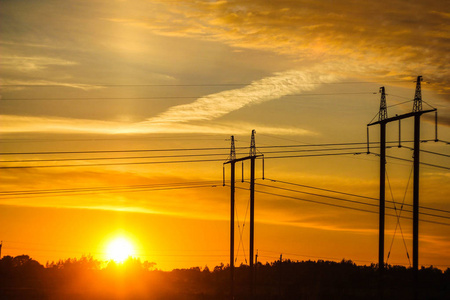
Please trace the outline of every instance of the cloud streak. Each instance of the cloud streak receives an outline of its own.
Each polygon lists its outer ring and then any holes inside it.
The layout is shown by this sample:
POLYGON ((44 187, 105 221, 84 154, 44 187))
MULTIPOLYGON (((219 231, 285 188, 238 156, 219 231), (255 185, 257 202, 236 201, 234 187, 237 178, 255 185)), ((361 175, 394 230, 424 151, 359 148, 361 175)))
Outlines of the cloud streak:
POLYGON ((53 65, 68 66, 72 65, 76 65, 77 63, 70 61, 65 60, 56 58, 42 57, 37 57, 15 56, 3 56, 0 65, 3 68, 8 68, 23 71, 23 72, 41 70, 49 66, 53 65))
MULTIPOLYGON (((207 121, 214 120, 250 105, 254 105, 273 100, 289 95, 310 91, 316 88, 322 83, 329 83, 337 80, 337 76, 330 74, 321 74, 312 69, 306 71, 290 71, 278 73, 273 76, 252 82, 251 84, 240 89, 234 89, 208 95, 188 104, 170 107, 167 111, 141 122, 133 123, 125 123, 105 121, 62 118, 2 115, 3 124, 1 132, 6 133, 29 132, 91 133, 122 134, 165 133, 219 133, 228 134, 231 127, 237 135, 251 124, 230 124, 226 122, 221 124, 215 124, 207 121)), ((273 127, 261 125, 259 131, 269 134, 273 133, 303 135, 310 135, 315 133, 299 128, 291 127, 273 127)), ((98 88, 94 86, 71 84, 70 87, 85 89, 98 88)), ((33 82, 38 85, 53 84, 46 81, 33 82)), ((52 83, 61 86, 67 86, 61 83, 52 83)), ((15 82, 16 86, 23 83, 15 82)))
POLYGON ((0 79, 0 83, 3 89, 8 90, 13 90, 22 89, 26 87, 33 86, 43 86, 62 87, 66 87, 70 88, 79 89, 86 91, 98 89, 101 89, 102 87, 98 85, 85 84, 81 83, 77 83, 63 82, 47 80, 18 80, 4 79, 0 79))
POLYGON ((276 99, 289 95, 314 90, 320 83, 336 81, 336 77, 330 74, 319 74, 313 70, 309 71, 291 71, 278 73, 274 76, 265 78, 254 82, 244 88, 225 91, 203 97, 189 104, 175 106, 155 117, 148 120, 143 124, 173 123, 197 121, 206 121, 215 119, 247 106, 257 104, 276 99))
POLYGON ((125 123, 95 120, 65 118, 45 117, 37 117, 6 115, 0 115, 2 122, 0 133, 4 134, 33 132, 36 133, 54 133, 71 134, 75 133, 92 134, 109 134, 113 135, 122 134, 155 134, 159 133, 180 134, 205 133, 206 134, 230 134, 230 129, 235 134, 248 134, 248 130, 257 126, 259 132, 269 134, 296 135, 315 135, 316 133, 296 127, 273 127, 260 124, 238 123, 233 123, 225 122, 218 124, 211 123, 187 124, 180 123, 164 124, 152 124, 148 122, 132 123, 125 123))

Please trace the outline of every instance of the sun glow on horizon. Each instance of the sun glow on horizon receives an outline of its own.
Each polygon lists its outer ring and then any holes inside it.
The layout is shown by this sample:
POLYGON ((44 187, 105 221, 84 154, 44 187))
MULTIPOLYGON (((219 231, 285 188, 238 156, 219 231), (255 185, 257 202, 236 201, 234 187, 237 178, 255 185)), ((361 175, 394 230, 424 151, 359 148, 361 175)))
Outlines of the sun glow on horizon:
POLYGON ((124 261, 129 257, 135 255, 135 251, 133 246, 131 242, 127 239, 123 237, 118 237, 113 240, 107 245, 106 254, 108 260, 113 260, 118 263, 120 263, 124 261))

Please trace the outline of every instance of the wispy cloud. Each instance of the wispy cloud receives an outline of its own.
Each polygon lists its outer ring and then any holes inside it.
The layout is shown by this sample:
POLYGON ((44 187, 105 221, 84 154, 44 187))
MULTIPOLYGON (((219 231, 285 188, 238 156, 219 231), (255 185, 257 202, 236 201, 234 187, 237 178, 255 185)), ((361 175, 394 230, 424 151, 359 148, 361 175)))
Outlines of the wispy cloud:
MULTIPOLYGON (((245 87, 212 94, 200 98, 189 104, 174 106, 156 116, 141 122, 131 123, 63 118, 2 115, 3 125, 1 131, 5 133, 21 132, 102 133, 110 134, 151 133, 211 133, 228 134, 231 127, 236 135, 248 131, 249 127, 255 126, 255 124, 232 124, 226 122, 219 124, 208 122, 238 110, 246 106, 259 104, 268 101, 275 100, 287 95, 297 94, 315 89, 322 83, 337 81, 337 76, 330 74, 321 74, 312 69, 307 71, 290 71, 278 73, 273 76, 256 81, 245 87)), ((273 127, 256 123, 260 132, 271 134, 276 133, 281 134, 310 135, 314 133, 304 129, 293 127, 273 127)), ((32 84, 41 85, 54 84, 60 86, 67 86, 84 89, 99 88, 94 86, 74 84, 54 83, 46 81, 37 81, 32 84)), ((15 81, 15 85, 26 84, 21 82, 15 81)))
POLYGON ((26 72, 30 71, 34 71, 41 70, 51 65, 56 65, 65 66, 76 65, 76 62, 55 58, 46 57, 42 57, 12 56, 2 56, 2 61, 1 59, 0 66, 3 68, 9 68, 26 72))
POLYGON ((32 132, 42 132, 65 133, 73 133, 77 132, 84 133, 115 133, 120 127, 120 123, 96 120, 74 119, 67 118, 45 117, 19 116, 15 115, 0 115, 0 119, 2 120, 2 126, 0 132, 5 133, 32 132))
POLYGON ((275 74, 277 75, 265 78, 254 82, 247 86, 240 89, 235 89, 212 94, 198 99, 192 103, 183 105, 175 106, 155 117, 148 120, 143 124, 191 122, 192 121, 205 121, 215 119, 249 105, 253 105, 280 98, 284 96, 314 90, 320 83, 336 81, 336 77, 330 74, 320 74, 314 70, 308 71, 296 71, 294 70, 275 74))
POLYGON ((0 133, 4 134, 9 133, 30 132, 43 133, 62 133, 68 134, 73 133, 96 134, 144 134, 159 133, 182 134, 199 133, 230 134, 230 129, 235 134, 248 134, 250 129, 257 127, 259 132, 269 134, 298 135, 315 135, 315 133, 308 130, 295 127, 269 126, 261 124, 237 123, 224 122, 219 124, 210 123, 188 124, 179 123, 163 124, 152 124, 148 122, 134 123, 113 122, 105 121, 81 119, 46 117, 12 116, 14 115, 0 115, 1 124, 0 133))
POLYGON ((89 84, 77 83, 63 82, 47 80, 20 80, 4 79, 0 79, 0 85, 3 87, 1 88, 7 90, 14 89, 12 90, 22 89, 28 86, 45 86, 66 87, 84 90, 86 91, 88 90, 101 89, 103 86, 89 84))
POLYGON ((449 83, 450 71, 446 66, 449 60, 449 13, 440 13, 448 4, 444 1, 418 2, 398 1, 392 2, 380 1, 362 5, 351 0, 335 2, 326 1, 316 2, 307 0, 295 1, 267 1, 263 0, 247 1, 195 1, 181 0, 169 2, 159 8, 159 14, 147 18, 137 13, 131 13, 121 18, 111 18, 110 21, 147 28, 156 34, 168 36, 180 36, 222 42, 236 48, 265 50, 291 56, 301 64, 316 62, 334 62, 335 71, 345 75, 372 76, 394 80, 407 78, 412 75, 423 75, 430 83, 431 88, 450 97, 449 83))

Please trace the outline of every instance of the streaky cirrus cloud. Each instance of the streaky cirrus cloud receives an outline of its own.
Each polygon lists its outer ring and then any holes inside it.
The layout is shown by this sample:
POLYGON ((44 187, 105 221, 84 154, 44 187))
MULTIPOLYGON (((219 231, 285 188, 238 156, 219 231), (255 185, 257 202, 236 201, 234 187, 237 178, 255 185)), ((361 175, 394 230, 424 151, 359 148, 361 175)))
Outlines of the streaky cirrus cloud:
POLYGON ((19 56, 13 55, 9 56, 5 55, 0 63, 0 65, 3 69, 8 68, 19 70, 24 72, 44 69, 48 66, 55 65, 65 66, 76 65, 76 62, 55 58, 39 56, 19 56))
POLYGON ((267 126, 262 124, 238 123, 231 123, 225 122, 218 124, 211 123, 205 124, 201 123, 195 124, 174 123, 170 124, 149 124, 148 122, 138 123, 131 123, 69 118, 20 116, 12 115, 0 115, 0 119, 2 123, 0 130, 1 134, 28 132, 43 133, 73 133, 96 134, 140 134, 163 133, 183 134, 200 133, 229 134, 231 129, 234 134, 248 134, 248 130, 257 126, 259 132, 269 134, 298 135, 316 135, 316 133, 308 130, 299 128, 294 126, 290 127, 267 126))
MULTIPOLYGON (((277 99, 287 95, 297 94, 315 89, 322 83, 329 83, 337 80, 337 76, 330 74, 321 74, 313 68, 307 71, 290 71, 278 73, 273 76, 264 78, 253 82, 243 88, 224 91, 208 95, 188 104, 170 107, 167 111, 141 122, 131 123, 63 118, 2 115, 3 124, 1 132, 5 133, 22 132, 73 132, 114 134, 147 133, 197 133, 201 132, 228 133, 230 129, 230 124, 216 124, 207 122, 218 118, 249 105, 253 105, 277 99)), ((259 131, 267 133, 310 135, 314 133, 304 129, 292 127, 272 127, 258 124, 259 131)), ((231 124, 232 130, 247 130, 251 125, 241 123, 239 127, 235 124, 231 124)), ((72 87, 85 88, 93 88, 89 86, 79 86, 75 85, 72 87)))
POLYGON ((229 90, 209 95, 198 99, 192 103, 170 107, 167 111, 140 124, 144 126, 148 124, 188 122, 195 121, 206 121, 218 118, 249 105, 253 105, 280 98, 287 95, 290 95, 312 90, 322 83, 329 83, 337 80, 337 76, 330 74, 322 74, 313 69, 306 71, 291 70, 291 71, 277 73, 273 76, 261 79, 253 82, 249 85, 239 89, 229 90))
POLYGON ((79 83, 75 83, 63 82, 48 80, 24 80, 4 79, 0 79, 0 84, 2 87, 2 89, 9 90, 13 90, 22 89, 26 87, 33 86, 44 86, 61 87, 65 87, 84 90, 86 91, 90 90, 101 89, 103 86, 89 84, 79 83))

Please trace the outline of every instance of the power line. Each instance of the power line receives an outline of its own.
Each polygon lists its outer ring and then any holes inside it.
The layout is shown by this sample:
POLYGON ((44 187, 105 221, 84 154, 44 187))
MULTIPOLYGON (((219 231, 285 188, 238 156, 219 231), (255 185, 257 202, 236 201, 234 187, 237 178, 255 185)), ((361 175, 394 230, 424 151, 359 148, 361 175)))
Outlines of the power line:
POLYGON ((214 156, 223 156, 225 153, 216 153, 212 154, 196 154, 174 155, 168 155, 146 156, 132 156, 110 157, 95 157, 79 158, 75 158, 41 159, 37 159, 15 160, 10 160, 0 161, 0 162, 5 163, 17 163, 40 162, 48 162, 71 161, 82 161, 105 160, 116 160, 139 159, 163 158, 195 157, 214 156))
MULTIPOLYGON (((223 162, 223 159, 200 159, 198 160, 174 160, 158 161, 136 162, 110 163, 84 164, 77 164, 55 165, 44 165, 22 166, 6 166, 0 167, 0 169, 21 169, 44 168, 55 168, 78 167, 88 167, 111 166, 134 165, 162 164, 188 163, 216 162, 223 162)), ((350 155, 356 155, 361 153, 348 152, 344 153, 334 153, 322 154, 300 155, 279 156, 273 157, 265 157, 265 159, 278 159, 283 158, 306 157, 322 157, 327 156, 350 155)))
MULTIPOLYGON (((39 159, 8 160, 0 161, 2 163, 17 163, 40 162, 47 162, 70 161, 81 161, 104 160, 115 160, 138 159, 163 158, 193 157, 212 156, 223 156, 225 153, 210 153, 206 154, 195 154, 173 155, 167 155, 145 156, 132 156, 110 157, 97 157, 75 158, 39 159)), ((309 152, 321 152, 328 151, 351 150, 361 150, 366 148, 364 147, 354 147, 352 148, 344 148, 322 149, 308 149, 296 150, 274 151, 270 151, 264 153, 266 154, 288 153, 309 152)), ((242 155, 245 153, 237 153, 242 155)))
MULTIPOLYGON (((43 168, 51 168, 82 167, 114 166, 131 165, 163 164, 184 163, 191 163, 214 162, 223 162, 223 159, 199 159, 197 160, 174 160, 158 161, 136 162, 110 163, 84 164, 77 164, 55 165, 44 165, 22 166, 6 166, 0 167, 0 169, 20 169, 43 168)), ((313 154, 295 155, 273 156, 268 156, 264 159, 275 159, 290 158, 313 157, 340 156, 341 155, 359 155, 363 152, 344 152, 342 153, 333 153, 313 154)), ((449 167, 446 167, 427 163, 421 162, 421 164, 438 168, 446 169, 450 169, 449 167)), ((400 160, 411 162, 410 160, 391 156, 386 156, 388 157, 400 160)))
MULTIPOLYGON (((422 162, 418 162, 422 165, 438 168, 443 169, 450 170, 450 167, 447 167, 433 164, 422 162)), ((402 158, 394 156, 386 155, 387 158, 390 158, 403 161, 409 162, 413 162, 413 160, 402 158)), ((371 152, 367 154, 371 154, 376 156, 380 156, 380 154, 372 152, 371 152)))
MULTIPOLYGON (((302 144, 280 145, 276 145, 258 146, 259 149, 268 148, 275 148, 296 147, 300 148, 309 147, 318 147, 339 146, 350 146, 363 145, 367 145, 367 142, 345 142, 343 143, 332 143, 310 144, 302 144)), ((388 141, 390 142, 385 142, 388 144, 398 144, 398 141, 388 141)), ((404 143, 413 143, 413 141, 407 140, 403 141, 400 142, 404 143)), ((369 144, 381 144, 378 142, 369 142, 369 144)), ((434 140, 423 140, 423 142, 428 141, 436 141, 434 140)))
MULTIPOLYGON (((312 193, 296 190, 268 185, 259 183, 255 183, 261 186, 287 191, 301 193, 310 195, 320 197, 336 200, 346 202, 363 205, 374 207, 379 207, 377 206, 379 205, 370 203, 353 200, 336 197, 318 194, 312 193)), ((450 219, 450 217, 444 216, 428 213, 420 213, 423 215, 447 219, 450 219)), ((393 210, 397 210, 393 207, 388 207, 386 208, 393 210)), ((411 212, 413 211, 407 210, 403 210, 403 211, 412 213, 411 212)), ((395 202, 389 201, 393 204, 395 202)))
MULTIPOLYGON (((2 101, 57 101, 74 100, 78 101, 93 100, 166 100, 189 99, 194 99, 204 97, 202 96, 160 96, 156 97, 69 97, 47 98, 4 98, 0 99, 0 103, 2 101)), ((238 97, 244 97, 243 95, 238 97)))
MULTIPOLYGON (((213 156, 225 155, 223 153, 212 153, 207 154, 196 154, 174 155, 169 155, 147 156, 132 156, 110 157, 97 157, 77 158, 39 159, 10 160, 6 160, 0 161, 4 163, 23 162, 37 162, 60 161, 70 161, 103 160, 130 159, 137 159, 160 158, 190 157, 213 156)), ((274 151, 270 151, 264 153, 266 154, 288 153, 307 152, 319 152, 328 151, 351 150, 356 150, 367 149, 364 147, 355 147, 353 148, 344 148, 322 149, 310 149, 296 150, 274 151)), ((245 153, 236 153, 242 155, 245 153)))
POLYGON ((283 156, 269 157, 265 157, 265 159, 272 159, 291 158, 310 157, 318 157, 331 156, 350 155, 356 155, 363 154, 360 152, 346 152, 342 153, 336 153, 320 154, 302 155, 289 155, 283 156))
MULTIPOLYGON (((106 192, 110 193, 123 192, 136 192, 150 190, 157 190, 178 189, 194 187, 215 187, 223 183, 220 181, 198 181, 194 182, 183 182, 175 183, 143 185, 109 186, 92 187, 82 188, 57 189, 41 190, 22 190, 0 191, 0 197, 6 197, 17 196, 13 198, 21 198, 24 196, 39 196, 43 195, 48 196, 54 195, 59 196, 62 194, 71 194, 75 193, 79 194, 97 192, 106 192)), ((266 179, 275 182, 324 191, 372 200, 378 201, 377 198, 370 197, 315 187, 271 179, 266 179)), ((322 197, 367 205, 375 206, 377 205, 362 202, 324 195, 295 190, 276 187, 264 184, 256 183, 258 185, 302 193, 322 197)), ((450 211, 439 209, 422 206, 419 208, 437 211, 445 213, 450 213, 450 211)), ((426 213, 422 213, 426 215, 447 218, 442 216, 426 213)), ((385 201, 391 203, 395 203, 392 201, 385 201)), ((403 204, 407 206, 413 206, 408 204, 403 204)))
POLYGON ((30 195, 41 195, 73 193, 94 192, 113 192, 117 191, 120 192, 124 191, 125 192, 129 190, 133 191, 137 191, 150 189, 173 188, 201 187, 210 187, 220 185, 223 183, 220 181, 198 181, 196 182, 185 182, 173 183, 161 184, 139 185, 115 186, 92 187, 82 188, 55 189, 41 190, 24 190, 2 191, 0 193, 0 197, 4 197, 30 195))
POLYGON ((210 162, 214 162, 225 161, 222 159, 205 159, 201 160, 183 160, 161 161, 137 162, 115 163, 93 164, 82 164, 84 165, 79 164, 77 165, 73 164, 63 165, 45 165, 23 166, 18 166, 0 167, 0 169, 22 169, 45 168, 55 168, 78 167, 88 167, 111 166, 135 165, 163 164, 167 164, 186 163, 195 163, 210 162))
MULTIPOLYGON (((183 148, 149 149, 142 149, 120 150, 98 150, 76 151, 58 151, 36 152, 4 152, 0 153, 0 155, 47 155, 68 154, 85 154, 108 153, 123 153, 146 152, 156 152, 179 151, 198 151, 221 150, 229 150, 228 148, 222 147, 213 147, 209 148, 205 147, 203 148, 183 148)), ((240 147, 243 149, 246 147, 240 147)))
MULTIPOLYGON (((256 192, 269 195, 286 198, 294 200, 319 204, 335 207, 353 210, 362 212, 366 212, 376 214, 378 214, 378 212, 364 209, 346 206, 332 203, 318 201, 314 200, 306 199, 290 196, 273 193, 269 192, 256 190, 256 192)), ((421 220, 419 221, 425 222, 442 225, 449 226, 450 226, 450 224, 429 220, 421 220)), ((236 187, 236 188, 244 190, 248 190, 250 189, 240 187, 236 187)), ((390 214, 385 214, 388 216, 396 217, 396 215, 390 214)), ((413 219, 412 218, 401 216, 401 218, 409 219, 413 219)))
MULTIPOLYGON (((374 197, 369 197, 367 196, 344 192, 328 189, 310 186, 308 185, 301 184, 278 180, 266 178, 265 179, 270 181, 277 182, 289 185, 291 185, 313 189, 327 192, 340 194, 349 196, 362 198, 377 201, 379 201, 379 199, 374 197)), ((418 206, 422 209, 425 209, 448 213, 450 214, 450 211, 434 208, 423 206, 418 206)), ((396 203, 393 201, 387 201, 385 202, 392 203, 396 203)), ((403 205, 408 206, 413 206, 410 204, 406 204, 406 203, 403 205)))
MULTIPOLYGON (((70 101, 74 100, 78 101, 93 100, 167 100, 190 99, 196 99, 201 98, 206 96, 204 95, 199 95, 197 96, 163 96, 141 97, 68 97, 46 98, 4 98, 0 99, 0 103, 2 101, 63 101, 67 100, 70 101)), ((285 95, 282 97, 296 97, 319 96, 323 96, 346 95, 352 95, 375 94, 372 92, 347 92, 343 93, 313 93, 297 94, 285 95)), ((232 97, 248 97, 248 95, 235 95, 232 97)))
POLYGON ((378 205, 359 201, 341 198, 330 196, 313 193, 302 191, 291 189, 273 186, 271 185, 256 183, 258 185, 262 186, 281 190, 286 191, 301 193, 314 196, 337 200, 340 201, 348 202, 356 204, 360 204, 369 206, 374 207, 378 207, 378 205))
MULTIPOLYGON (((0 152, 0 155, 45 155, 68 154, 83 154, 106 153, 121 153, 144 152, 155 152, 178 151, 198 151, 221 150, 229 150, 229 147, 203 147, 201 148, 177 148, 155 149, 141 149, 119 150, 97 150, 75 151, 53 151, 31 152, 0 152)), ((307 145, 303 144, 283 145, 273 145, 259 146, 258 149, 281 148, 293 148, 316 147, 341 146, 360 145, 367 145, 367 142, 348 142, 344 143, 334 143, 312 144, 307 145)), ((386 144, 397 144, 399 141, 390 141, 386 144)), ((405 140, 407 141, 400 141, 403 143, 412 143, 413 141, 405 140)), ((248 149, 248 147, 236 147, 236 149, 248 149)), ((422 142, 434 141, 436 140, 422 140, 422 142)), ((379 144, 379 142, 371 142, 368 144, 379 144)))
MULTIPOLYGON (((433 164, 422 162, 419 163, 422 165, 429 166, 437 168, 446 169, 446 170, 450 170, 450 167, 447 167, 433 164)), ((393 156, 386 155, 386 157, 398 160, 400 160, 408 162, 414 162, 411 160, 402 158, 393 156)))
MULTIPOLYGON (((436 152, 431 151, 422 149, 420 149, 421 152, 437 155, 446 157, 450 157, 450 155, 436 152)), ((413 148, 406 146, 402 146, 402 147, 410 150, 414 150, 413 148)))
POLYGON ((30 193, 30 194, 17 195, 12 197, 9 195, 1 195, 0 198, 14 199, 21 198, 34 198, 54 196, 68 196, 66 195, 75 196, 84 195, 88 194, 109 193, 120 193, 139 192, 158 191, 177 190, 184 189, 207 188, 214 188, 220 185, 219 184, 211 185, 203 185, 181 186, 174 187, 148 188, 140 188, 118 189, 101 190, 99 191, 93 190, 89 190, 77 192, 76 191, 70 192, 58 192, 46 194, 43 193, 34 195, 30 193))
MULTIPOLYGON (((70 87, 78 85, 85 85, 95 87, 201 87, 224 86, 245 86, 249 85, 264 86, 274 86, 277 84, 263 83, 259 83, 248 83, 216 83, 194 84, 110 84, 94 83, 90 84, 68 83, 62 83, 65 85, 49 84, 1 84, 2 87, 32 87, 59 88, 70 87)), ((302 82, 305 84, 318 84, 323 85, 330 84, 334 85, 349 84, 374 84, 380 82, 370 81, 344 81, 342 82, 302 82)), ((391 81, 382 81, 385 82, 411 82, 407 80, 393 80, 391 81)), ((290 84, 294 86, 294 83, 290 84)))
POLYGON ((181 141, 179 140, 200 141, 204 141, 202 140, 211 141, 215 140, 219 141, 223 141, 223 138, 212 138, 210 136, 214 134, 199 134, 194 137, 176 137, 158 136, 157 138, 148 136, 142 137, 129 137, 131 136, 125 137, 103 138, 96 137, 94 138, 40 138, 31 138, 27 139, 23 138, 7 138, 0 140, 0 143, 26 143, 49 142, 54 142, 58 143, 65 142, 83 142, 87 141, 90 142, 107 141, 111 141, 134 140, 132 141, 140 140, 144 140, 148 141, 155 140, 174 140, 181 141), (198 138, 198 136, 209 136, 210 138, 203 138, 198 138))
POLYGON ((363 198, 367 199, 374 200, 378 201, 379 199, 372 197, 364 196, 350 193, 342 192, 337 191, 328 189, 320 188, 307 185, 300 184, 284 181, 266 178, 264 179, 275 182, 297 186, 313 189, 329 192, 341 194, 356 197, 363 198))

